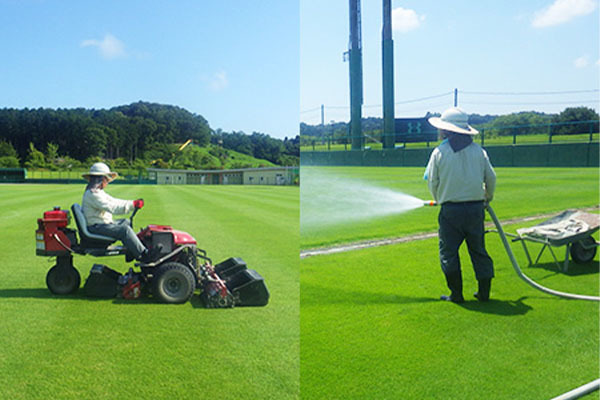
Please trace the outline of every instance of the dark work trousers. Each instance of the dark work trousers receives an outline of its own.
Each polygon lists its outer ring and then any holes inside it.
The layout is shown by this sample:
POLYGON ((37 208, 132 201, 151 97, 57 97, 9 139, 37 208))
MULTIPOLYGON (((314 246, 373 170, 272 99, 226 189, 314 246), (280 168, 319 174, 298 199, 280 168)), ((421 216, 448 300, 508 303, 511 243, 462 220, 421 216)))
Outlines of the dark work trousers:
POLYGON ((133 230, 130 225, 130 221, 126 219, 121 219, 111 224, 96 224, 88 226, 89 232, 114 238, 120 240, 128 251, 132 254, 134 258, 139 258, 140 256, 146 249, 133 230))
POLYGON ((447 275, 460 272, 459 248, 464 240, 466 242, 477 280, 485 279, 494 277, 493 262, 485 249, 484 232, 484 202, 446 203, 442 204, 438 218, 439 226, 439 252, 442 271, 447 275))

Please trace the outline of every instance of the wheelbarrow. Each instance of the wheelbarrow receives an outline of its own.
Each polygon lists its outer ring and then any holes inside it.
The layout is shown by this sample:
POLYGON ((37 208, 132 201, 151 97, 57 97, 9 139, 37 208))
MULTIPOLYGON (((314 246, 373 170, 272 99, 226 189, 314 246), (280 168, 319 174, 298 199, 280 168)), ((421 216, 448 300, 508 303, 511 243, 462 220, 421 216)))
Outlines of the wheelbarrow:
POLYGON ((567 272, 569 265, 569 254, 575 263, 587 263, 595 257, 599 243, 592 236, 600 227, 600 215, 574 210, 566 210, 558 215, 536 225, 532 227, 517 229, 517 234, 506 233, 515 242, 521 242, 530 266, 537 264, 546 248, 550 251, 559 271, 567 272), (527 246, 527 242, 539 243, 543 245, 533 263, 527 246), (561 265, 552 248, 565 246, 565 258, 561 265))

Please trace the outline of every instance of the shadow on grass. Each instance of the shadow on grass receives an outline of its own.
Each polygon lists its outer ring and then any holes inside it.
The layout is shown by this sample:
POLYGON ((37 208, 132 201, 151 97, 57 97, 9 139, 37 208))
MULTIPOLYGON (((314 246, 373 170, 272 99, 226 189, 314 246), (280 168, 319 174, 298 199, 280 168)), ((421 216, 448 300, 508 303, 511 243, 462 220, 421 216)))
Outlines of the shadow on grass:
POLYGON ((463 308, 471 311, 504 316, 510 316, 523 315, 534 308, 522 302, 528 297, 522 297, 514 301, 508 300, 499 300, 491 298, 488 302, 481 302, 477 300, 468 301, 457 305, 463 308))
MULTIPOLYGON (((17 288, 13 289, 0 289, 0 298, 26 298, 37 299, 60 300, 82 300, 94 302, 110 302, 121 305, 131 305, 154 304, 164 306, 176 306, 179 304, 167 304, 160 302, 152 297, 148 293, 143 293, 140 298, 132 300, 125 299, 118 297, 94 297, 86 296, 81 288, 77 293, 66 295, 57 295, 53 294, 46 288, 17 288)), ((198 308, 207 309, 197 291, 189 301, 193 308, 198 308)), ((212 308, 216 310, 220 308, 212 308)))
POLYGON ((436 298, 426 297, 407 296, 402 294, 393 293, 350 290, 326 288, 316 285, 304 284, 301 284, 301 306, 341 304, 358 305, 387 304, 410 304, 434 302, 440 301, 436 298), (327 297, 322 296, 327 292, 327 297))
MULTIPOLYGON (((436 297, 424 297, 403 295, 403 294, 350 290, 324 288, 317 285, 302 284, 301 295, 301 306, 335 305, 335 304, 358 305, 394 304, 403 305, 420 304, 427 303, 439 303, 443 301, 436 297), (327 297, 323 296, 323 293, 327 293, 327 297)), ((487 302, 480 302, 476 300, 468 301, 456 305, 471 311, 504 316, 512 316, 523 315, 534 308, 522 302, 528 297, 522 297, 514 301, 491 299, 487 302)), ((454 304, 450 303, 447 305, 451 306, 454 304)))
POLYGON ((116 297, 94 297, 86 296, 82 289, 73 294, 63 295, 56 295, 52 293, 46 288, 16 288, 14 289, 0 289, 0 298, 25 298, 38 299, 61 300, 83 300, 96 302, 101 301, 109 301, 115 304, 126 304, 130 305, 141 304, 163 304, 148 296, 143 294, 140 298, 133 300, 129 300, 116 297))
POLYGON ((600 261, 592 261, 585 263, 579 264, 572 261, 569 262, 568 271, 564 273, 562 269, 563 265, 560 261, 560 270, 555 262, 551 262, 540 264, 535 264, 530 267, 522 267, 523 272, 526 274, 528 269, 542 269, 554 273, 548 276, 559 274, 569 276, 575 276, 590 275, 599 274, 600 270, 600 261))

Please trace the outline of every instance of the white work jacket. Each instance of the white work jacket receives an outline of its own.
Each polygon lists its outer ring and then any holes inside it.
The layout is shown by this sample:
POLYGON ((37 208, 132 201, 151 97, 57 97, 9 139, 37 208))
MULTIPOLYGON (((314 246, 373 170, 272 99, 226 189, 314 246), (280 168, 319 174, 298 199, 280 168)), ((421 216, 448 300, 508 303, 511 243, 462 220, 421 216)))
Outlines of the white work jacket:
POLYGON ((448 202, 461 202, 485 200, 489 202, 493 199, 496 182, 496 176, 485 150, 475 142, 455 153, 447 140, 433 150, 425 174, 429 189, 435 201, 441 204, 448 202))
POLYGON ((124 200, 113 198, 102 190, 98 189, 94 190, 87 189, 84 193, 82 203, 82 209, 88 225, 89 226, 96 224, 109 224, 113 223, 112 215, 114 214, 119 215, 126 214, 134 210, 133 200, 124 200))

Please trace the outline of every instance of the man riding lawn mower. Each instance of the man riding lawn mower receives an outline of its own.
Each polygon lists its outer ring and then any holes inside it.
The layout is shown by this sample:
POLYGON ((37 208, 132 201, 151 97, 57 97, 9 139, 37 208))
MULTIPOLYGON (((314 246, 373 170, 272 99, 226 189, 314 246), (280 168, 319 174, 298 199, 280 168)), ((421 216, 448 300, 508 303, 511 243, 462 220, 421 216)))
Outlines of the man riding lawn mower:
POLYGON ((189 234, 161 225, 149 225, 136 234, 132 228, 134 215, 145 205, 142 199, 132 201, 116 199, 102 191, 117 175, 102 163, 95 163, 84 177, 88 182, 81 206, 75 203, 71 208, 78 230, 69 229, 70 213, 57 207, 44 213, 44 217, 38 220, 38 228, 36 232, 36 254, 40 256, 56 256, 56 263, 49 271, 46 278, 48 289, 55 294, 67 294, 75 292, 80 287, 80 274, 73 266, 73 253, 98 257, 126 255, 126 261, 138 260, 135 264, 141 271, 135 273, 131 267, 127 274, 123 275, 103 265, 94 264, 84 287, 87 295, 106 297, 113 297, 119 294, 125 299, 137 298, 147 289, 159 301, 167 303, 186 303, 198 287, 201 291, 201 296, 206 307, 263 306, 268 303, 269 293, 262 277, 256 271, 247 269, 246 264, 241 258, 230 258, 214 266, 204 250, 198 249, 196 240, 189 234), (123 214, 133 211, 129 220, 112 221, 112 214, 123 214), (112 245, 117 240, 121 240, 125 246, 112 245))

